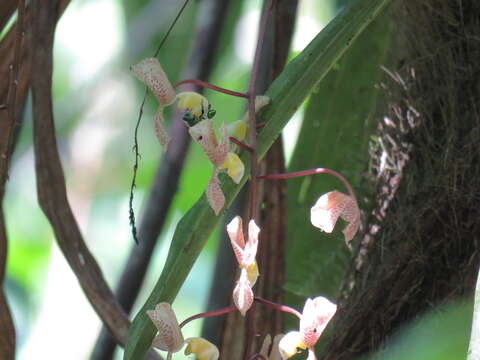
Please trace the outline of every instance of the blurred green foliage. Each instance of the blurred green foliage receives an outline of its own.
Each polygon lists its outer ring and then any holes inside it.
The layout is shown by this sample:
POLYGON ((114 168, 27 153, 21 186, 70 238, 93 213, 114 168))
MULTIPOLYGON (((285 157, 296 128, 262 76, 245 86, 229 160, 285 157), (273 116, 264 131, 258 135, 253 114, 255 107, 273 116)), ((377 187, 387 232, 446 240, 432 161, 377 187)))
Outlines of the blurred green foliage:
POLYGON ((442 306, 422 316, 418 319, 409 324, 405 325, 401 331, 389 341, 384 350, 363 359, 366 360, 464 360, 467 356, 471 326, 473 306, 472 302, 465 302, 461 303, 457 302, 442 306))
MULTIPOLYGON (((390 38, 388 16, 383 16, 370 25, 328 74, 310 97, 295 149, 289 164, 289 172, 320 167, 329 168, 341 173, 352 185, 357 194, 361 207, 365 209, 360 185, 365 183, 363 176, 368 160, 368 138, 374 126, 374 119, 378 91, 375 87, 381 76, 380 66, 384 64, 390 38)), ((287 213, 287 237, 288 243, 286 280, 285 289, 297 295, 305 297, 323 295, 332 299, 336 299, 351 252, 347 249, 341 231, 346 225, 340 221, 332 234, 325 234, 310 224, 310 209, 321 194, 337 189, 346 193, 345 187, 339 180, 326 174, 321 174, 307 177, 292 179, 287 182, 288 192, 288 209, 297 209, 287 213)))

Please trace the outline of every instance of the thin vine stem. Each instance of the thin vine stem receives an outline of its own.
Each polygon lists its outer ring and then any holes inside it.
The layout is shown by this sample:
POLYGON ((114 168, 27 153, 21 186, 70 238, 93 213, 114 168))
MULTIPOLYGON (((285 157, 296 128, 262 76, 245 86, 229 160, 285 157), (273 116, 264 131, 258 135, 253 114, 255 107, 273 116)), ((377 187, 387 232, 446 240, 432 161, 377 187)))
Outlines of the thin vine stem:
POLYGON ((229 137, 229 139, 230 141, 238 146, 243 149, 251 153, 254 151, 253 148, 237 139, 234 137, 229 137))
MULTIPOLYGON (((135 214, 133 209, 134 191, 136 187, 137 172, 138 170, 140 157, 141 157, 139 150, 138 139, 138 130, 143 116, 143 112, 147 96, 148 88, 146 85, 143 97, 140 107, 138 116, 134 132, 134 142, 133 151, 135 155, 133 170, 133 174, 130 188, 129 205, 129 220, 134 241, 138 245, 139 243, 137 235, 137 230, 136 225, 135 214)), ((154 54, 154 57, 157 57, 161 49, 180 17, 190 0, 185 0, 185 1, 174 19, 168 29, 161 41, 154 54)))
POLYGON ((287 179, 312 175, 319 174, 329 174, 337 178, 343 183, 347 190, 350 196, 356 201, 356 197, 350 184, 341 174, 333 170, 325 168, 316 168, 294 172, 278 174, 272 174, 257 176, 257 179, 272 180, 287 179))
POLYGON ((210 89, 221 93, 233 96, 238 97, 249 99, 249 94, 230 90, 225 88, 220 87, 204 81, 196 79, 186 79, 179 82, 174 85, 175 88, 185 84, 193 84, 202 87, 210 89))
POLYGON ((237 311, 236 307, 232 305, 227 307, 216 310, 211 311, 197 314, 190 317, 184 320, 179 326, 181 328, 190 322, 196 319, 202 318, 219 316, 227 314, 233 312, 237 311))
POLYGON ((254 301, 265 305, 270 307, 278 311, 289 313, 295 316, 300 319, 302 315, 301 314, 300 312, 288 306, 276 303, 269 300, 264 299, 260 297, 256 297, 255 296, 254 301))

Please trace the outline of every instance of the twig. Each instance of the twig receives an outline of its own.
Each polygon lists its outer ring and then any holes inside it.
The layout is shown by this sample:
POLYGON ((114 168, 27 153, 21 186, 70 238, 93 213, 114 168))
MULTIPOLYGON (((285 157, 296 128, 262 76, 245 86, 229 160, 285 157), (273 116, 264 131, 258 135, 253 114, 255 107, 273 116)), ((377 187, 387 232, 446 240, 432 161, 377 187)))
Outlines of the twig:
POLYGON ((2 205, 0 201, 0 352, 5 360, 15 360, 15 347, 16 339, 15 328, 4 292, 3 287, 6 266, 7 254, 7 238, 2 205))
POLYGON ((259 297, 255 297, 254 300, 255 301, 268 306, 278 311, 289 313, 295 316, 299 319, 301 318, 301 313, 296 310, 290 307, 285 305, 279 304, 273 302, 259 297))
POLYGON ((210 311, 194 315, 184 320, 179 326, 181 328, 190 322, 196 319, 211 317, 214 317, 224 315, 233 312, 237 311, 237 308, 234 306, 229 306, 224 308, 210 311))
POLYGON ((79 281, 87 297, 102 320, 108 327, 118 343, 125 344, 129 323, 128 317, 116 301, 104 278, 98 265, 86 246, 67 199, 65 180, 57 147, 54 126, 51 94, 53 37, 57 18, 58 0, 41 1, 35 0, 31 2, 32 10, 32 36, 30 46, 32 58, 32 80, 34 143, 38 198, 41 207, 51 224, 60 248, 79 281))
MULTIPOLYGON (((252 75, 249 82, 248 91, 249 96, 248 109, 249 120, 248 135, 250 146, 253 150, 251 153, 251 173, 250 186, 249 209, 249 219, 257 220, 257 180, 258 164, 256 144, 256 132, 255 100, 256 94, 255 89, 260 63, 262 45, 265 39, 268 16, 272 8, 273 0, 265 0, 264 6, 260 21, 259 32, 252 68, 252 75)), ((253 338, 256 332, 255 327, 255 306, 252 306, 247 316, 246 337, 246 343, 244 351, 244 358, 247 359, 253 344, 253 338)))
MULTIPOLYGON (((133 209, 134 191, 136 187, 136 180, 140 156, 138 142, 138 131, 139 127, 143 114, 144 106, 146 102, 148 89, 146 86, 141 104, 137 120, 135 127, 134 134, 134 143, 133 150, 135 155, 135 159, 133 169, 133 174, 130 188, 129 205, 129 220, 134 241, 138 245, 137 231, 136 227, 135 214, 133 209)), ((157 57, 162 47, 173 29, 184 10, 188 4, 189 0, 185 0, 182 6, 166 32, 155 52, 153 57, 157 57)))
MULTIPOLYGON (((5 172, 0 177, 0 278, 0 352, 6 360, 11 360, 15 359, 15 351, 16 337, 15 328, 3 289, 7 257, 8 244, 3 209, 3 202, 5 187, 5 182, 8 176, 8 172, 14 135, 13 129, 16 123, 17 82, 24 27, 25 15, 25 0, 17 1, 18 11, 17 23, 15 27, 15 36, 13 62, 10 67, 10 80, 7 98, 7 105, 3 104, 0 108, 7 110, 7 125, 10 130, 6 133, 5 146, 2 150, 3 168, 5 172)), ((5 13, 12 9, 5 8, 5 13)))
POLYGON ((329 174, 335 177, 341 181, 345 186, 350 196, 356 201, 356 197, 352 188, 349 182, 339 173, 333 170, 324 168, 314 168, 316 169, 311 169, 281 174, 272 174, 259 176, 256 178, 260 179, 271 180, 286 179, 318 174, 329 174))
POLYGON ((233 137, 229 137, 229 140, 238 146, 242 149, 243 149, 251 153, 255 152, 254 151, 254 149, 246 144, 237 139, 233 137))
POLYGON ((18 20, 15 29, 15 36, 13 52, 13 61, 9 67, 9 82, 7 98, 5 106, 7 111, 8 121, 12 130, 8 132, 6 141, 5 154, 2 158, 4 162, 3 166, 5 170, 5 174, 2 174, 1 194, 0 198, 3 198, 3 189, 5 180, 8 178, 8 173, 10 157, 9 155, 12 147, 14 135, 14 131, 12 131, 16 124, 16 110, 17 90, 18 78, 19 64, 21 56, 23 32, 24 31, 25 11, 25 0, 18 0, 18 20))
POLYGON ((209 83, 201 80, 193 79, 187 79, 179 82, 174 85, 174 87, 178 87, 185 84, 193 84, 200 87, 206 88, 225 94, 233 96, 245 98, 249 99, 249 95, 245 93, 238 92, 223 88, 209 83))

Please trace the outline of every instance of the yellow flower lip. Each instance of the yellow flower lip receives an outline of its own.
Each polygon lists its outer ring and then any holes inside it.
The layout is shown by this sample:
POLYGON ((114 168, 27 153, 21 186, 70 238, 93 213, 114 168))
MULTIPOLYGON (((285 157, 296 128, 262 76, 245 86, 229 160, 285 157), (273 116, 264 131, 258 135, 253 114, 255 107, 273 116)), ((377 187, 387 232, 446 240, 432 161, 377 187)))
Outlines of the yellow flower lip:
POLYGON ((237 139, 240 141, 242 141, 245 139, 247 131, 247 125, 246 121, 242 120, 237 120, 227 126, 228 131, 228 135, 237 139))
POLYGON ((229 152, 226 157, 224 163, 218 168, 222 169, 226 169, 229 176, 234 182, 238 184, 240 182, 244 175, 245 168, 243 163, 236 153, 232 153, 234 152, 229 152))
POLYGON ((197 337, 195 338, 191 338, 186 340, 187 346, 184 351, 185 355, 194 354, 198 360, 217 360, 219 357, 219 351, 217 347, 213 344, 204 338, 197 337))
POLYGON ((247 267, 246 266, 247 273, 247 277, 251 287, 253 287, 259 275, 259 271, 258 266, 256 261, 255 260, 252 264, 247 267))
POLYGON ((189 111, 194 117, 200 118, 206 116, 209 108, 209 103, 207 99, 203 96, 195 92, 182 92, 177 95, 178 103, 178 108, 185 111, 189 111))
POLYGON ((287 359, 293 356, 298 353, 298 349, 306 350, 308 348, 303 341, 301 333, 297 331, 291 331, 282 338, 279 343, 279 348, 282 359, 287 359))

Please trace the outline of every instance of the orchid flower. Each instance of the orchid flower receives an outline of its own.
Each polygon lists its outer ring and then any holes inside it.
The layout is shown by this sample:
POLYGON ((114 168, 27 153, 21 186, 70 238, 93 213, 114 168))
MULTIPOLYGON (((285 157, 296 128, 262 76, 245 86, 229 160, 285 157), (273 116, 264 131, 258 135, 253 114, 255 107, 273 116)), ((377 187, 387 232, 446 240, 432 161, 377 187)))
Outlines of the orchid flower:
MULTIPOLYGON (((237 184, 239 184, 244 175, 245 167, 241 159, 235 152, 236 146, 230 143, 229 138, 234 137, 241 142, 245 139, 248 127, 248 113, 246 113, 243 118, 228 125, 222 124, 220 130, 220 143, 218 143, 215 133, 213 121, 209 118, 201 121, 195 125, 189 128, 189 132, 192 137, 202 148, 209 159, 215 167, 206 191, 207 200, 214 211, 217 216, 225 204, 225 198, 218 179, 218 173, 224 169, 228 176, 237 184)), ((258 111, 270 103, 270 98, 267 96, 257 96, 255 100, 255 111, 258 111)), ((193 107, 200 108, 200 103, 190 105, 193 107)), ((200 99, 196 101, 200 102, 200 99)))
POLYGON ((317 297, 313 299, 308 298, 306 302, 300 319, 300 326, 299 331, 292 331, 288 333, 280 340, 279 349, 283 360, 287 359, 295 355, 298 351, 298 349, 307 350, 307 348, 309 353, 308 360, 314 360, 316 359, 313 348, 327 325, 336 312, 337 306, 324 297, 317 297))
POLYGON ((339 217, 349 223, 342 231, 344 235, 347 246, 358 230, 360 223, 360 212, 356 200, 350 196, 338 191, 332 191, 322 195, 311 209, 311 224, 328 233, 331 233, 339 217))
POLYGON ((218 175, 220 171, 225 170, 232 180, 238 184, 244 176, 245 166, 237 154, 230 150, 228 132, 227 127, 223 123, 220 129, 221 138, 219 143, 215 135, 214 122, 210 119, 205 119, 190 127, 189 132, 191 136, 202 148, 207 156, 214 166, 213 174, 207 188, 206 193, 208 201, 217 216, 224 206, 225 198, 219 184, 218 175))
POLYGON ((154 339, 151 346, 168 352, 167 360, 171 359, 173 353, 180 351, 183 346, 187 344, 185 351, 185 355, 195 354, 198 360, 217 360, 219 356, 218 348, 213 344, 202 338, 197 337, 184 340, 177 318, 170 304, 166 303, 160 303, 156 305, 155 310, 147 310, 146 312, 158 330, 158 334, 154 339))
POLYGON ((243 223, 241 217, 237 216, 227 225, 227 231, 238 263, 241 269, 240 276, 233 292, 233 296, 234 304, 243 316, 244 316, 253 303, 254 297, 252 289, 259 275, 258 266, 255 259, 258 246, 258 238, 260 230, 254 220, 250 220, 248 230, 248 241, 245 242, 243 231, 243 223))
MULTIPOLYGON (((234 137, 239 140, 242 141, 245 139, 248 127, 249 114, 246 111, 242 119, 233 122, 227 126, 228 134, 229 137, 234 137)), ((271 100, 269 96, 263 95, 258 95, 255 99, 255 113, 256 113, 269 104, 271 100)))
POLYGON ((179 109, 185 111, 183 118, 187 123, 190 126, 208 118, 209 119, 215 115, 215 112, 206 98, 199 94, 194 92, 181 92, 177 95, 172 85, 160 64, 156 58, 147 58, 132 66, 131 70, 135 76, 147 86, 155 96, 159 102, 159 106, 154 118, 156 134, 159 141, 162 146, 167 146, 170 140, 168 133, 163 125, 164 118, 163 111, 165 107, 171 105, 177 100, 179 109))

